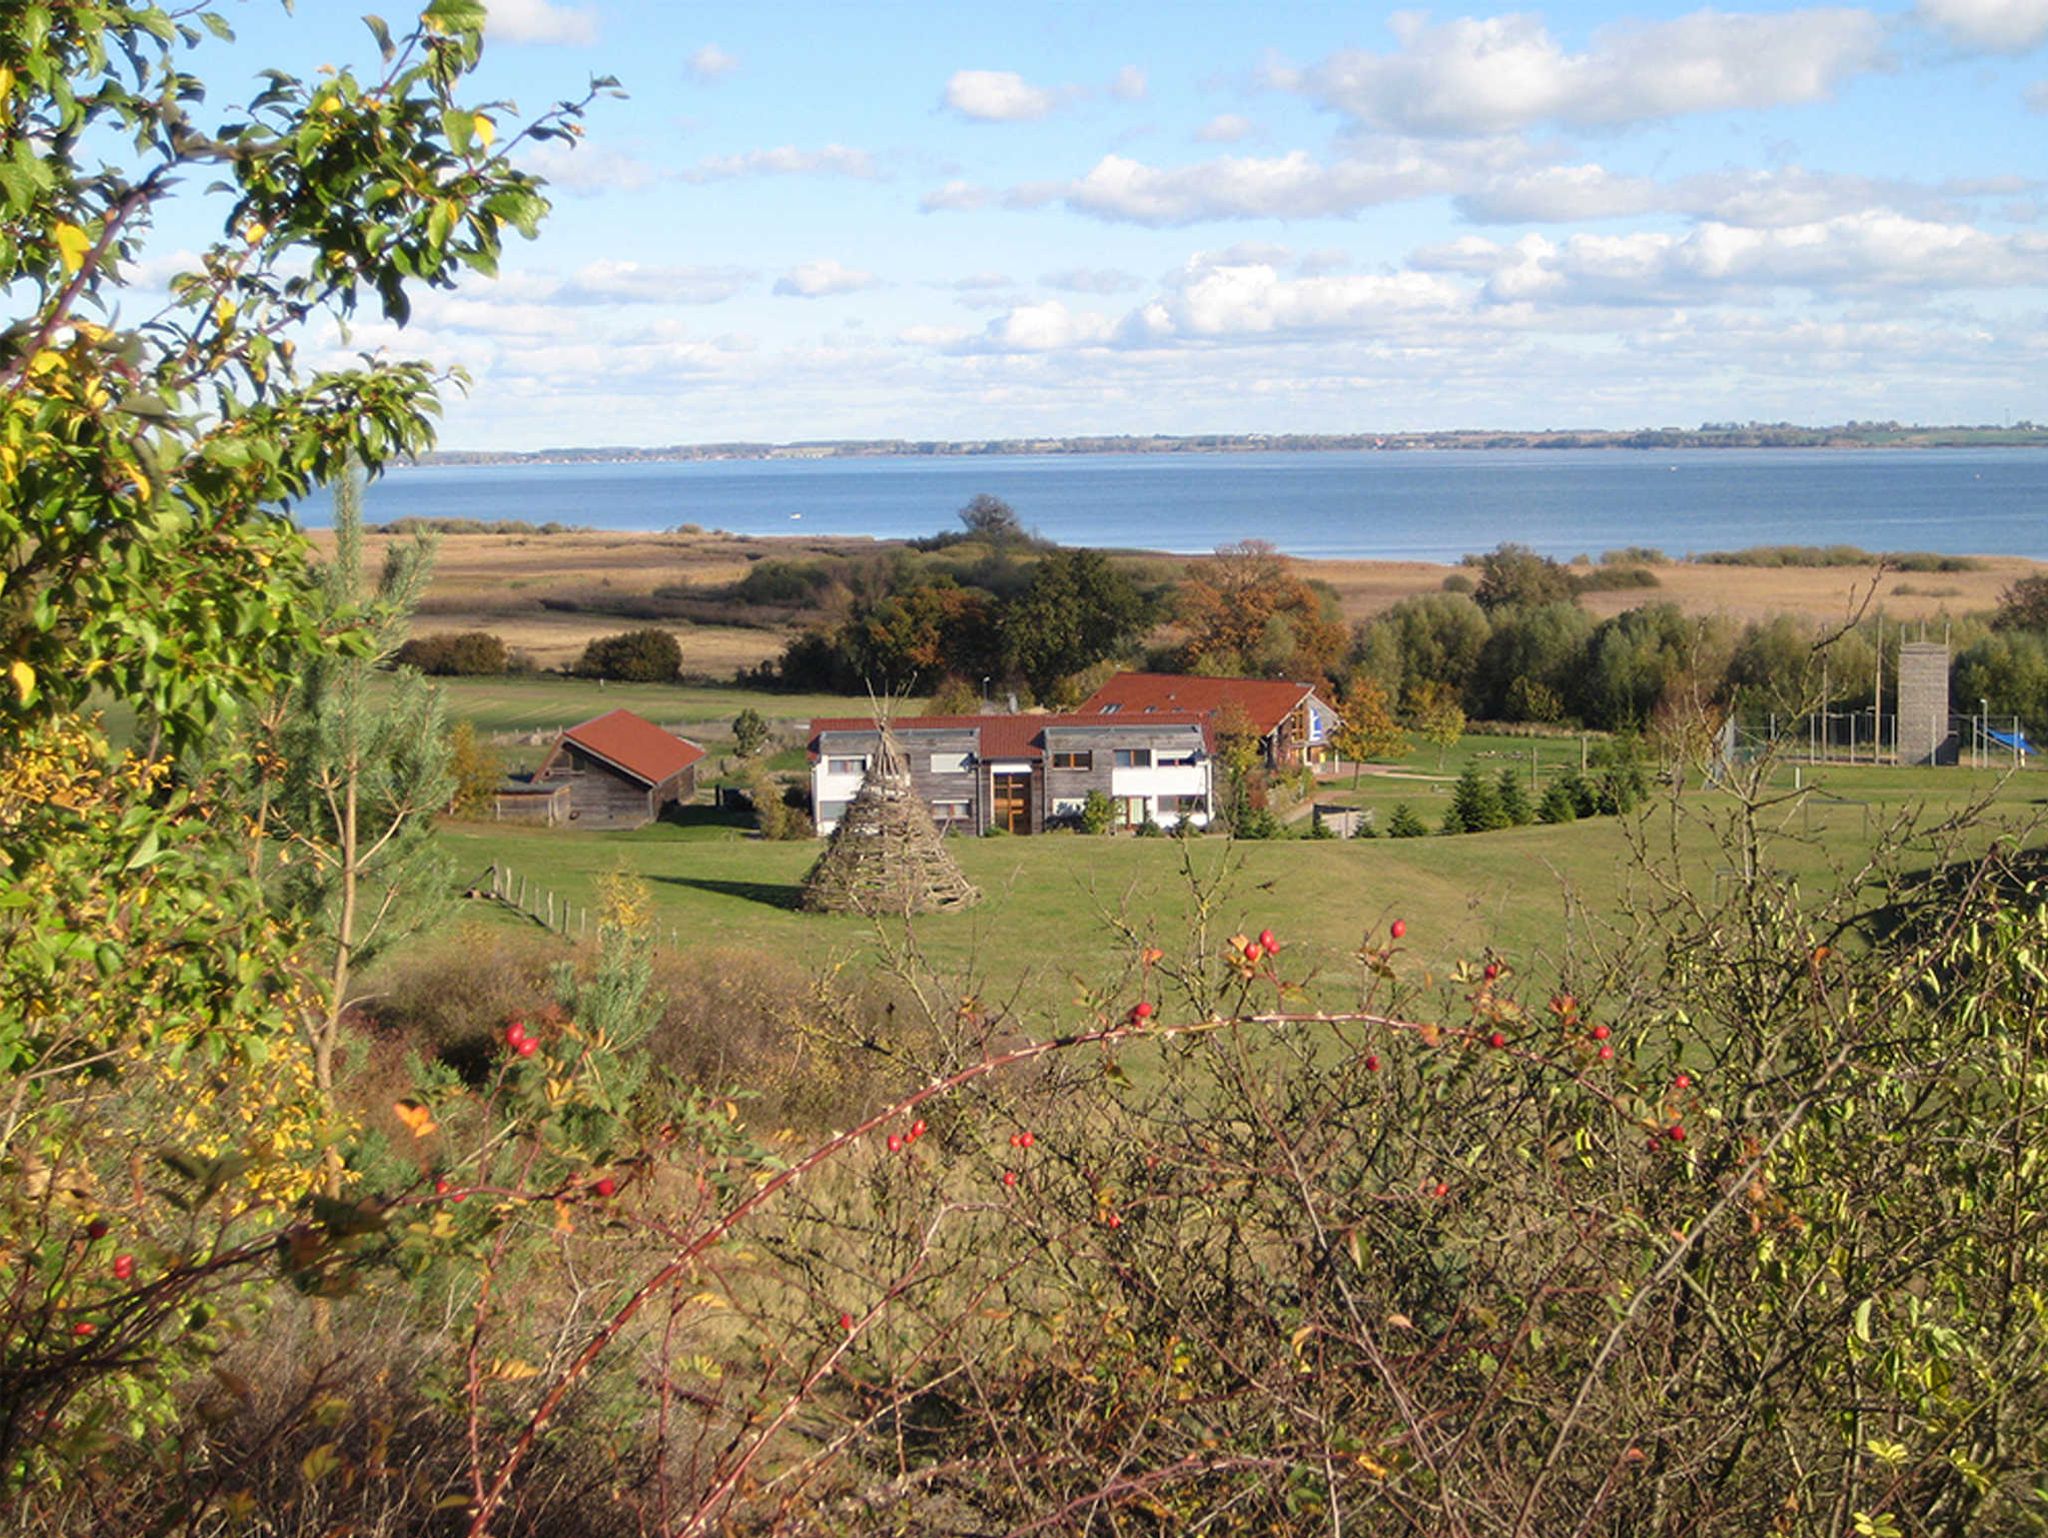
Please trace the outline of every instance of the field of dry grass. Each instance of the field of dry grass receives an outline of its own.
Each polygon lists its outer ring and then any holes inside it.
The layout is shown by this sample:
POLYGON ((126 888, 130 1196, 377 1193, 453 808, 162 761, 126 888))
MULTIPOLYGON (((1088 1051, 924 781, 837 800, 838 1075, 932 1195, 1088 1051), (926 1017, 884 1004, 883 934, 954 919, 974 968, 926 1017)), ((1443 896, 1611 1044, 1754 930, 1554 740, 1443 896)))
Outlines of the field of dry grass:
MULTIPOLYGON (((746 537, 707 533, 466 534, 442 539, 433 582, 414 627, 421 632, 485 628, 549 668, 573 661, 589 639, 645 621, 553 603, 626 604, 662 589, 716 590, 737 580, 755 560, 795 559, 883 548, 877 541, 746 537)), ((1659 587, 1587 593, 1582 601, 1590 612, 1604 617, 1649 601, 1669 600, 1695 613, 1721 612, 1743 620, 1786 611, 1821 620, 1841 619, 1869 588, 1873 574, 1864 568, 1758 568, 1673 563, 1656 566, 1659 587)), ((1915 619, 1987 609, 2016 577, 2045 569, 2041 562, 1987 556, 1976 570, 1948 573, 1887 573, 1877 599, 1892 618, 1915 619)), ((1348 620, 1365 618, 1413 594, 1438 590, 1455 568, 1424 562, 1333 560, 1300 563, 1306 573, 1333 586, 1348 620)), ((689 672, 724 677, 779 654, 785 630, 668 622, 682 635, 689 672)), ((1141 563, 1153 573, 1174 563, 1172 557, 1143 557, 1141 563)))

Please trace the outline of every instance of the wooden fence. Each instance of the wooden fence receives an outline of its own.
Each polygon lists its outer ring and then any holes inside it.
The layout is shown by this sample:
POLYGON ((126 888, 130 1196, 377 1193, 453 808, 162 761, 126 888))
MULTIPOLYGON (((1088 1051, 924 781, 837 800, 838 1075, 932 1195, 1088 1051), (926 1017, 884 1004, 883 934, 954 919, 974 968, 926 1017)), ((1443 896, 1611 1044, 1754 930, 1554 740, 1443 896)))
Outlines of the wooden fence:
MULTIPOLYGON (((588 905, 579 906, 507 866, 493 862, 484 881, 470 888, 471 895, 503 904, 555 934, 575 942, 588 938, 594 925, 588 905)), ((672 928, 664 932, 658 929, 653 933, 657 943, 665 941, 670 949, 680 951, 679 932, 672 928)))

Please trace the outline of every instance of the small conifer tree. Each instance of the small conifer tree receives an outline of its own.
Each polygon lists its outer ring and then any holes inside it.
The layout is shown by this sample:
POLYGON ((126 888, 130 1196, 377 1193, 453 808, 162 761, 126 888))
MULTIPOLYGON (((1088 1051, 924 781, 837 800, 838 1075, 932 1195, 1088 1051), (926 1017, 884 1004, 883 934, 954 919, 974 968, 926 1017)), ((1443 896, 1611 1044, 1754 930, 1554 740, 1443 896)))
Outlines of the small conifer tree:
POLYGON ((1518 771, 1512 767, 1502 769, 1497 781, 1497 795, 1503 811, 1512 825, 1521 826, 1529 824, 1535 820, 1535 810, 1521 781, 1518 771))
POLYGON ((1422 837, 1427 835, 1428 829, 1406 802, 1396 804, 1390 818, 1387 832, 1389 837, 1396 838, 1422 837))

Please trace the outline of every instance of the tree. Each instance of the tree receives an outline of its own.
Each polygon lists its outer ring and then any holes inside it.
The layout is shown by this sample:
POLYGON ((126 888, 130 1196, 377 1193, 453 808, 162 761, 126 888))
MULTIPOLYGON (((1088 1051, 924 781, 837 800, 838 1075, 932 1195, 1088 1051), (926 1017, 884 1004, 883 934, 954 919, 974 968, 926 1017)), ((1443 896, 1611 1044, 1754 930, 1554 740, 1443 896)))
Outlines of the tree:
POLYGON ((1360 765, 1367 760, 1394 758, 1406 754, 1408 739, 1395 720, 1386 691, 1369 674, 1356 673, 1344 690, 1338 728, 1332 740, 1338 755, 1354 763, 1354 789, 1358 782, 1360 765))
MULTIPOLYGON (((320 573, 319 599, 329 616, 350 616, 367 645, 360 653, 322 655, 307 662, 288 698, 274 747, 283 768, 263 831, 280 845, 277 886, 287 910, 311 940, 312 997, 304 1013, 318 1092, 332 1103, 342 1022, 358 972, 380 949, 416 927, 446 881, 442 860, 432 842, 432 817, 450 804, 456 789, 440 691, 411 669, 400 669, 388 687, 372 695, 376 668, 395 651, 426 581, 432 546, 424 539, 389 552, 382 577, 372 586, 364 574, 359 484, 347 475, 334 488, 335 555, 320 573)), ((328 1195, 339 1195, 341 1165, 338 1150, 329 1149, 328 1195)))
POLYGON ((1151 621, 1150 609, 1134 583, 1099 551, 1083 549, 1051 551, 1034 565, 1028 588, 1003 609, 1001 619, 1006 660, 1041 702, 1052 700, 1061 681, 1125 650, 1145 629, 1151 621))
POLYGON ((1952 697, 1963 703, 1957 707, 1973 714, 1981 708, 1977 702, 1984 699, 1998 716, 2015 715, 2025 724, 2037 730, 2048 725, 2048 634, 2019 630, 1997 630, 1959 652, 1952 667, 1952 697))
POLYGON ((1495 782, 1499 803, 1510 824, 1520 826, 1532 823, 1536 815, 1517 769, 1511 766, 1502 768, 1495 782))
POLYGON ((986 493, 981 493, 974 496, 957 514, 969 537, 995 544, 1020 543, 1029 538, 1014 509, 1002 498, 986 493))
POLYGON ((1473 675, 1491 628, 1488 616, 1470 597, 1452 593, 1429 593, 1402 600, 1365 626, 1354 649, 1361 662, 1368 664, 1392 694, 1403 695, 1422 682, 1438 682, 1462 691, 1473 675))
POLYGON ((1420 735, 1438 748, 1438 770, 1442 769, 1447 751, 1461 739, 1465 731, 1466 717, 1451 686, 1440 681, 1426 680, 1412 689, 1409 700, 1409 715, 1420 735))
POLYGON ((453 783, 451 808, 457 816, 476 816, 490 809, 494 793, 504 780, 504 766, 499 754, 481 740, 472 721, 465 719, 456 723, 450 735, 449 773, 453 783))
POLYGON ((2048 633, 2048 575, 2036 573, 2018 578, 2001 593, 1992 623, 1999 630, 2021 630, 2048 633))
POLYGON ((731 725, 737 755, 743 759, 752 758, 766 746, 769 734, 767 722, 755 708, 748 706, 735 717, 731 725))
POLYGON ((397 650, 392 660, 396 665, 412 667, 429 676, 498 676, 510 671, 510 654, 501 638, 488 632, 472 631, 457 633, 439 633, 407 640, 397 650))
POLYGON ((1395 806, 1389 820, 1387 833, 1390 838, 1410 838, 1427 836, 1428 829, 1405 801, 1395 806))
POLYGON ((1551 782, 1544 790, 1537 809, 1538 819, 1545 824, 1564 824, 1576 821, 1579 815, 1576 799, 1566 779, 1560 778, 1551 782))
POLYGON ((1570 573, 1558 563, 1519 543, 1504 543, 1478 561, 1482 573, 1473 594, 1474 600, 1491 615, 1500 611, 1574 602, 1577 588, 1570 573))
POLYGON ((681 676, 682 649, 674 634, 664 629, 648 627, 590 640, 573 671, 577 676, 631 682, 671 683, 681 676))
POLYGON ((1210 561, 1190 566, 1177 595, 1178 618, 1190 633, 1182 651, 1189 664, 1204 663, 1203 672, 1228 672, 1318 680, 1335 671, 1349 641, 1328 594, 1297 577, 1275 547, 1263 540, 1247 540, 1219 547, 1210 561))
POLYGON ((1519 607, 1497 611, 1464 693, 1469 707, 1483 718, 1522 720, 1555 720, 1562 712, 1562 698, 1581 664, 1595 622, 1573 603, 1554 603, 1535 607, 1519 607))
POLYGON ((1451 805, 1445 817, 1443 830, 1448 833, 1477 833, 1497 830, 1512 825, 1512 819, 1502 804, 1496 784, 1481 775, 1478 764, 1469 763, 1455 784, 1451 805))

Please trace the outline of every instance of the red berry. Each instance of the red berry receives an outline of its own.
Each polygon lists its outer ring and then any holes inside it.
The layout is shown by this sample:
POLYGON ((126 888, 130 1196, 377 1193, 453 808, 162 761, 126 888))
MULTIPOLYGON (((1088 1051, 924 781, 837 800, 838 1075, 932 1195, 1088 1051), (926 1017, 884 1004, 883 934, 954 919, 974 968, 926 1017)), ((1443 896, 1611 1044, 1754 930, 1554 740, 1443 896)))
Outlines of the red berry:
POLYGON ((1498 963, 1488 962, 1483 971, 1484 980, 1492 981, 1498 978, 1501 969, 1498 963))
POLYGON ((855 1327, 855 1321, 850 1312, 843 1312, 839 1317, 839 1326, 844 1331, 851 1332, 855 1327))
POLYGON ((1489 1036, 1489 1046, 1496 1050, 1504 1048, 1507 1044, 1507 1039, 1503 1033, 1496 1031, 1489 1036))
POLYGON ((504 1038, 507 1045, 516 1049, 522 1041, 527 1040, 527 1034, 525 1028, 521 1022, 515 1020, 505 1029, 504 1038))
POLYGON ((611 1198, 616 1192, 616 1183, 613 1178, 607 1176, 600 1178, 594 1182, 592 1188, 596 1195, 601 1198, 611 1198))
POLYGON ((1022 1146, 1021 1139, 1022 1133, 1013 1133, 1008 1140, 1011 1147, 1017 1148, 1022 1146))
POLYGON ((1258 937, 1258 942, 1263 948, 1266 954, 1270 955, 1277 954, 1280 945, 1272 930, 1268 928, 1261 931, 1258 937))
POLYGON ((514 1045, 514 1049, 520 1058, 529 1058, 534 1055, 538 1048, 538 1044, 531 1038, 522 1036, 514 1045))
POLYGON ((1611 1045, 1603 1044, 1599 1049, 1597 1055, 1601 1061, 1610 1061, 1614 1055, 1614 1050, 1611 1045))
POLYGON ((887 1149, 892 1153, 901 1151, 904 1146, 903 1138, 897 1134, 890 1134, 887 1138, 887 1149))
POLYGON ((927 1124, 924 1120, 920 1119, 913 1122, 909 1135, 912 1140, 923 1137, 927 1131, 927 1124))
POLYGON ((436 1195, 446 1196, 451 1188, 451 1183, 447 1178, 443 1177, 435 1179, 433 1188, 436 1195))
POLYGON ((71 1333, 77 1337, 88 1337, 96 1332, 96 1325, 89 1321, 79 1321, 73 1325, 71 1333))
POLYGON ((1120 1228, 1122 1224, 1122 1220, 1119 1214, 1111 1211, 1104 1219, 1104 1225, 1112 1230, 1120 1228))
POLYGON ((95 1218, 86 1225, 85 1231, 89 1240, 96 1241, 105 1238, 110 1230, 108 1223, 104 1219, 95 1218))
POLYGON ((1612 1033, 1605 1024, 1593 1026, 1591 1034, 1595 1041, 1606 1041, 1612 1033))
POLYGON ((1691 1081, 1688 1075, 1681 1073, 1676 1076, 1673 1087, 1680 1090, 1684 1090, 1690 1087, 1691 1081))
POLYGON ((1673 1125, 1669 1130, 1667 1135, 1671 1141, 1675 1143, 1684 1141, 1686 1137, 1686 1131, 1682 1125, 1673 1125))
POLYGON ((1260 942, 1254 941, 1247 944, 1244 949, 1244 959, 1250 963, 1257 963, 1264 954, 1264 950, 1260 942))
POLYGON ((1031 1148, 1035 1142, 1035 1135, 1028 1130, 1018 1135, 1018 1147, 1026 1149, 1031 1148))
POLYGON ((1141 1001, 1132 1006, 1130 1013, 1132 1019, 1136 1022, 1142 1023, 1150 1019, 1155 1011, 1154 1005, 1148 1001, 1141 1001))
POLYGON ((1375 1055, 1370 1054, 1366 1057, 1364 1066, 1368 1072, 1377 1072, 1380 1068, 1380 1059, 1375 1055))
POLYGON ((1446 1197, 1449 1193, 1450 1188, 1447 1183, 1440 1181, 1434 1187, 1434 1195, 1438 1198, 1446 1197))
POLYGON ((135 1261, 132 1254, 122 1253, 113 1258, 112 1273, 117 1280, 126 1281, 132 1278, 135 1268, 135 1261))
POLYGON ((1018 1174, 1013 1170, 1004 1170, 1002 1177, 1002 1183, 1007 1187, 1014 1187, 1018 1181, 1018 1174))
POLYGON ((1390 925, 1390 934, 1393 939, 1399 940, 1406 936, 1407 928, 1405 920, 1397 919, 1390 925))

